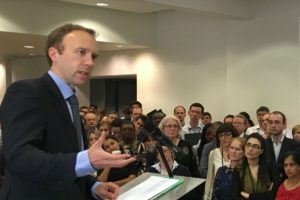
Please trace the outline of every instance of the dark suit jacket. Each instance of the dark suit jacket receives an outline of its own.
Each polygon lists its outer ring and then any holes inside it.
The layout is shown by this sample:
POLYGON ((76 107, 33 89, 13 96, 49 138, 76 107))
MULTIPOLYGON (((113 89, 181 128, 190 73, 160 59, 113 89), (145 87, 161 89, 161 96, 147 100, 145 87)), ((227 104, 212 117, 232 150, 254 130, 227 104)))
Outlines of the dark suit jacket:
POLYGON ((266 147, 268 158, 274 163, 276 163, 280 175, 283 180, 285 178, 283 165, 284 159, 285 154, 289 151, 292 151, 297 149, 300 145, 300 143, 299 143, 292 139, 288 138, 284 136, 284 139, 283 139, 280 151, 277 162, 276 160, 273 145, 273 143, 271 138, 268 138, 267 141, 266 147))
POLYGON ((0 191, 0 199, 3 200, 42 200, 65 200, 67 199, 78 200, 91 198, 90 189, 96 180, 90 176, 77 178, 75 172, 76 156, 79 151, 78 143, 76 135, 76 130, 72 122, 67 106, 63 97, 58 88, 50 76, 47 73, 40 78, 29 80, 19 81, 12 84, 7 91, 0 108, 0 116, 3 138, 3 147, 5 159, 5 179, 2 187, 0 191))

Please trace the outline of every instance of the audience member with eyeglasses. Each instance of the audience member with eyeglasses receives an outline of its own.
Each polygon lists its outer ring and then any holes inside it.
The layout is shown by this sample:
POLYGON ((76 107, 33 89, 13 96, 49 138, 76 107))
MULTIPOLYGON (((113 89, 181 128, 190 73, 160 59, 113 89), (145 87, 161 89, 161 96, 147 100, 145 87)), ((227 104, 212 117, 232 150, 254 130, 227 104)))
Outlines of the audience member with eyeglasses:
POLYGON ((197 167, 196 161, 193 157, 192 147, 190 143, 186 141, 181 139, 181 126, 180 122, 177 117, 173 115, 169 115, 162 119, 162 120, 159 125, 159 128, 172 142, 175 145, 180 149, 179 153, 176 153, 175 158, 175 159, 178 163, 183 165, 187 167, 190 171, 191 175, 194 177, 199 177, 199 173, 197 167))
POLYGON ((279 175, 277 171, 278 170, 274 170, 274 164, 270 161, 267 160, 266 145, 266 140, 258 133, 253 133, 247 137, 245 147, 245 159, 243 163, 241 173, 239 174, 233 174, 232 179, 232 199, 237 199, 270 200, 274 200, 279 184, 279 175))
POLYGON ((206 181, 205 186, 205 192, 204 196, 206 200, 210 200, 211 198, 212 190, 216 173, 219 168, 225 165, 229 165, 229 160, 228 156, 229 148, 232 138, 237 137, 238 137, 238 134, 236 130, 233 126, 232 124, 227 123, 219 126, 216 133, 216 140, 218 148, 215 149, 210 152, 208 162, 208 169, 206 181))

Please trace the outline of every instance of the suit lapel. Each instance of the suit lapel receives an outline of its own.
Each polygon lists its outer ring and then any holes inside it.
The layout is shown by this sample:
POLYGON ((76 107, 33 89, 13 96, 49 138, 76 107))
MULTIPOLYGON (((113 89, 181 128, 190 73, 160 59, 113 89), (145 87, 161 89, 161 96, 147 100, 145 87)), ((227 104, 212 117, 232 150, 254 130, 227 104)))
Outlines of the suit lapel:
POLYGON ((66 125, 68 131, 65 132, 68 134, 69 134, 70 141, 77 147, 76 149, 78 149, 78 142, 77 140, 76 133, 76 129, 72 121, 66 102, 64 98, 59 89, 53 80, 48 74, 49 73, 45 73, 42 77, 42 78, 46 85, 53 98, 53 103, 57 112, 66 125))
POLYGON ((279 161, 283 160, 284 155, 288 150, 289 143, 288 139, 284 136, 284 138, 282 142, 281 147, 278 158, 278 162, 279 161))
POLYGON ((267 145, 268 149, 267 150, 268 152, 271 157, 272 161, 276 162, 276 159, 274 151, 272 139, 270 138, 268 138, 267 141, 267 145))

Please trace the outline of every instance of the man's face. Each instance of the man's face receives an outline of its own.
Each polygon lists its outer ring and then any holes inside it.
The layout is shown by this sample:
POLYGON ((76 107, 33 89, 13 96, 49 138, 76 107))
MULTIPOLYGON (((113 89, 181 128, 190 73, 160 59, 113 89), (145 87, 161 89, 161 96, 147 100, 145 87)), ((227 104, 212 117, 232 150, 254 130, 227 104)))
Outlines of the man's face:
POLYGON ((257 119, 259 123, 260 126, 262 126, 262 125, 263 121, 262 123, 264 115, 268 113, 264 111, 259 111, 257 114, 257 119))
POLYGON ((110 113, 108 116, 108 122, 110 123, 114 120, 118 118, 118 115, 114 113, 110 113))
POLYGON ((245 130, 246 128, 246 124, 243 118, 238 117, 234 117, 233 120, 233 125, 236 129, 238 133, 238 134, 242 134, 245 130))
POLYGON ((208 125, 207 124, 211 123, 212 120, 210 116, 208 115, 204 115, 201 119, 201 120, 204 125, 208 125))
POLYGON ((185 117, 186 117, 186 113, 184 109, 181 107, 177 107, 175 110, 174 114, 180 121, 184 121, 185 117))
POLYGON ((72 86, 76 86, 84 84, 89 78, 91 73, 94 68, 94 60, 97 56, 96 47, 96 41, 94 37, 83 31, 76 30, 69 33, 63 38, 62 43, 63 48, 60 54, 57 48, 51 47, 48 51, 49 55, 52 60, 51 70, 63 80, 68 84, 72 86))
POLYGON ((269 121, 268 123, 269 119, 269 114, 268 113, 266 114, 262 117, 262 127, 264 131, 267 131, 269 126, 269 121))
POLYGON ((135 132, 134 125, 132 124, 123 124, 121 128, 121 132, 122 140, 123 140, 125 144, 129 144, 132 143, 135 137, 135 133, 134 130, 135 132))
POLYGON ((138 116, 142 114, 142 109, 138 107, 134 107, 132 110, 132 112, 131 117, 134 122, 138 116))
POLYGON ((93 113, 87 113, 85 116, 86 127, 89 128, 95 128, 97 124, 97 116, 93 113))
POLYGON ((139 132, 142 127, 143 127, 144 123, 142 119, 139 119, 134 122, 136 134, 139 132))
POLYGON ((194 122, 199 122, 200 119, 202 115, 202 108, 200 107, 196 107, 192 106, 188 113, 190 117, 190 120, 194 122))
POLYGON ((284 129, 285 129, 286 125, 283 121, 283 119, 281 115, 279 114, 270 114, 269 117, 269 121, 268 119, 269 125, 269 130, 271 135, 278 135, 282 134, 284 129))

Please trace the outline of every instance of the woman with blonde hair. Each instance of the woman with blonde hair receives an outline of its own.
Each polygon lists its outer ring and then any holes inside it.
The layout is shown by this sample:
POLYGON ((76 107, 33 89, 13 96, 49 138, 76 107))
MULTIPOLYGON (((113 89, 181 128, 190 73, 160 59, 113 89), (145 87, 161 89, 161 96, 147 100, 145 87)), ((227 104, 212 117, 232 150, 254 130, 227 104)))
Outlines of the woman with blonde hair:
POLYGON ((242 166, 243 156, 244 158, 244 153, 245 139, 240 137, 237 137, 232 139, 230 145, 229 150, 229 154, 230 163, 219 168, 217 172, 215 177, 212 195, 212 199, 217 200, 231 200, 232 198, 231 189, 232 179, 232 175, 235 174, 239 174, 239 172, 242 166))

